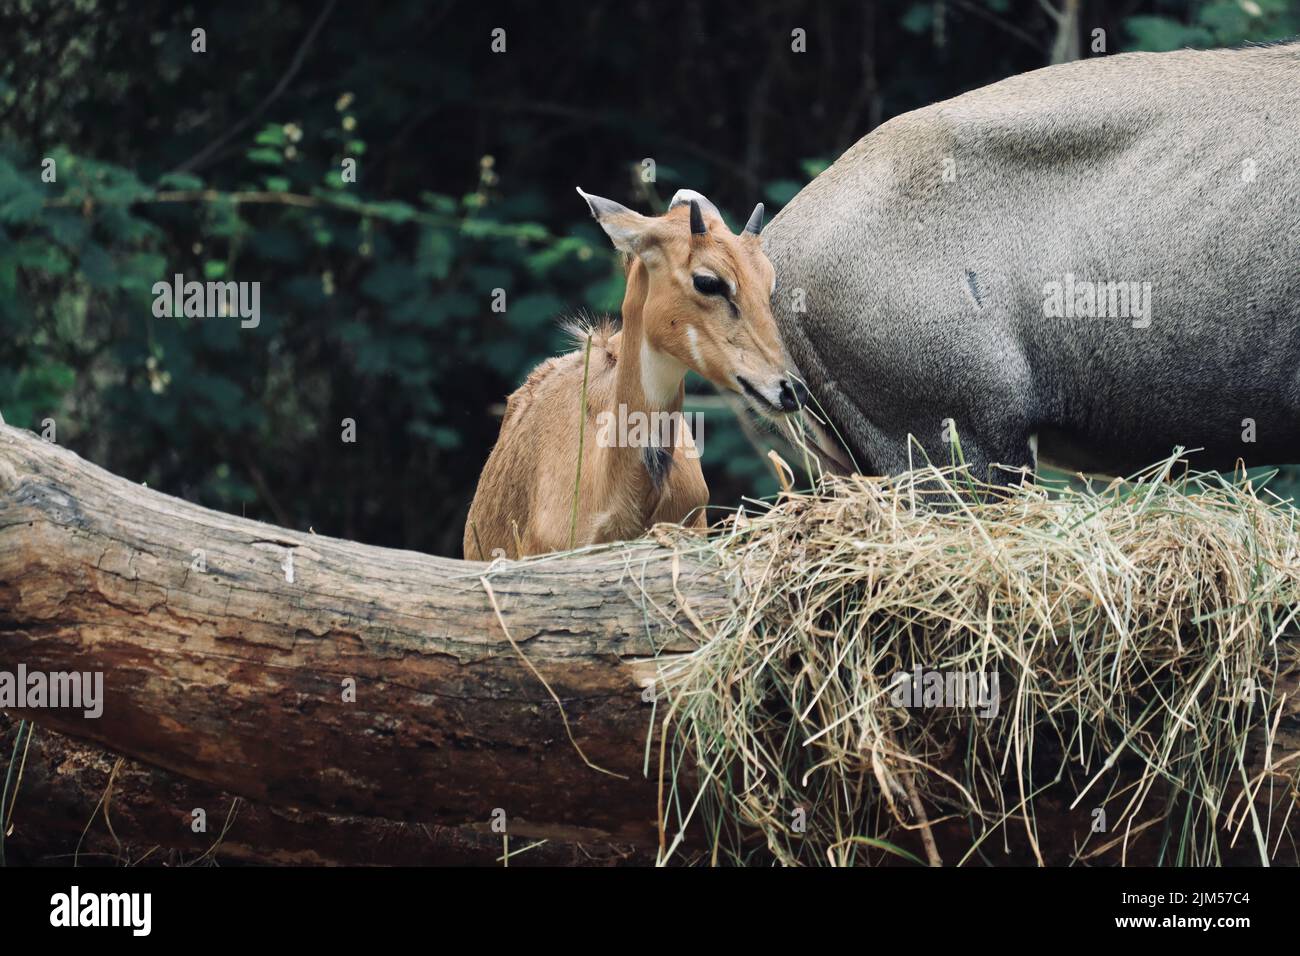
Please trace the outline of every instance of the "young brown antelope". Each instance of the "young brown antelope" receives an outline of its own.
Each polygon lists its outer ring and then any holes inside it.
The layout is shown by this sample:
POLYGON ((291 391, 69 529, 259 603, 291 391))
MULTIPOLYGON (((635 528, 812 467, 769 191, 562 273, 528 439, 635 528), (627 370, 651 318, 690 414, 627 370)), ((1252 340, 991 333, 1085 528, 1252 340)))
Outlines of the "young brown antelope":
POLYGON ((580 443, 579 425, 587 336, 591 336, 587 389, 587 420, 582 442, 575 547, 636 537, 657 522, 685 522, 703 528, 708 495, 691 432, 681 415, 686 370, 693 370, 721 388, 738 393, 760 414, 774 416, 794 411, 807 399, 805 388, 787 373, 785 355, 770 306, 776 274, 761 248, 762 204, 758 204, 740 237, 731 233, 713 204, 695 191, 679 190, 663 217, 648 217, 578 189, 594 217, 625 257, 626 284, 621 331, 608 324, 578 331, 580 349, 542 363, 509 398, 499 437, 481 474, 463 538, 467 559, 514 558, 568 548, 580 443), (634 441, 621 433, 610 440, 609 422, 649 422, 649 428, 631 430, 634 441))

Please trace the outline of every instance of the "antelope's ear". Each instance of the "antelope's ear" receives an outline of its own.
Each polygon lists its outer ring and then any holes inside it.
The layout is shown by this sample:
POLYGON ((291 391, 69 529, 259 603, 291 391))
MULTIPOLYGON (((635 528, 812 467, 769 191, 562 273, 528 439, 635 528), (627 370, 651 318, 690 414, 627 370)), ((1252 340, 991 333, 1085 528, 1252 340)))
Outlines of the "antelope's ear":
POLYGON ((641 215, 612 200, 590 194, 577 187, 577 191, 587 203, 592 215, 610 238, 615 248, 623 252, 635 255, 643 253, 651 241, 655 219, 641 215))

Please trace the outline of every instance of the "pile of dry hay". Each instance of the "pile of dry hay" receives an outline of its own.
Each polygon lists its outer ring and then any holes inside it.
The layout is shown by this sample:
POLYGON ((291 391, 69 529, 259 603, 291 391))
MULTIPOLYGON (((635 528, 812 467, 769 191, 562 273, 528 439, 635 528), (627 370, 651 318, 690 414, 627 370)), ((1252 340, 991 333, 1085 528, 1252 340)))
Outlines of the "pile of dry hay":
POLYGON ((1070 490, 1031 484, 1002 495, 975 488, 961 469, 929 469, 893 479, 828 479, 811 495, 785 495, 762 516, 738 520, 705 542, 682 535, 676 546, 719 561, 742 584, 747 604, 728 619, 705 624, 712 638, 684 659, 660 665, 666 694, 656 710, 667 738, 661 860, 842 865, 899 860, 952 864, 1115 862, 1205 866, 1229 860, 1293 862, 1299 752, 1273 753, 1281 717, 1294 729, 1300 587, 1300 512, 1244 479, 1187 473, 1173 460, 1106 490, 1070 490), (975 674, 998 691, 996 706, 915 707, 901 694, 917 670, 930 691, 936 678, 975 674))

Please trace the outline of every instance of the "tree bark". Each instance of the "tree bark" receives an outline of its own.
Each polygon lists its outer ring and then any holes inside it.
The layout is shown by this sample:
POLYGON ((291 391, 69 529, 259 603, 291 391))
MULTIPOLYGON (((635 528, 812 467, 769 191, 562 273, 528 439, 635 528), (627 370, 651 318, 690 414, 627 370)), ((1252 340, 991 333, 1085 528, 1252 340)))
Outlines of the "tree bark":
MULTIPOLYGON (((496 832, 488 822, 456 827, 291 809, 252 802, 213 786, 153 768, 37 725, 28 744, 20 739, 18 753, 22 774, 13 795, 11 828, 4 841, 7 865, 302 865, 611 866, 652 864, 655 853, 646 847, 533 839, 496 832)), ((0 754, 5 762, 13 752, 19 721, 0 715, 0 754)))
POLYGON ((449 560, 306 534, 218 513, 126 481, 24 431, 0 425, 0 670, 103 672, 103 713, 97 720, 68 709, 10 709, 11 713, 263 805, 456 827, 504 819, 512 838, 650 845, 656 841, 657 758, 648 731, 653 710, 642 694, 656 673, 655 656, 691 651, 699 637, 692 622, 729 611, 732 590, 719 574, 648 543, 499 566, 449 560), (486 573, 513 643, 507 638, 480 578, 486 573))

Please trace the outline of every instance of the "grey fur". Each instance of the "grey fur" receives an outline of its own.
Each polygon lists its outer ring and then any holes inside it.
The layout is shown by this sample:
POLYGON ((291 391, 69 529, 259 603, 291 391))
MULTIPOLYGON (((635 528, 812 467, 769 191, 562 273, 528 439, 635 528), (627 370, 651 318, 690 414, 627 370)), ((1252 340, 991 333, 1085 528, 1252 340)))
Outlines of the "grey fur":
POLYGON ((687 204, 693 200, 700 206, 702 210, 715 217, 721 219, 721 213, 713 202, 695 190, 685 189, 680 189, 675 192, 668 205, 668 210, 687 204))
POLYGON ((965 458, 981 471, 992 463, 1032 467, 1031 435, 1043 459, 1074 469, 1124 474, 1163 458, 1176 446, 1207 449, 1191 459, 1196 466, 1230 469, 1241 456, 1252 466, 1300 460, 1300 43, 1277 46, 1102 57, 1030 72, 894 119, 859 141, 785 207, 763 233, 764 246, 778 274, 774 308, 790 357, 845 439, 863 472, 895 473, 909 466, 909 433, 935 462, 949 462, 943 419, 954 419, 965 458), (1045 291, 1068 274, 1082 281, 1150 283, 1149 326, 1122 318, 1048 317, 1045 291), (1255 422, 1255 443, 1243 442, 1244 418, 1255 422), (796 290, 803 290, 807 312, 795 311, 796 290))

